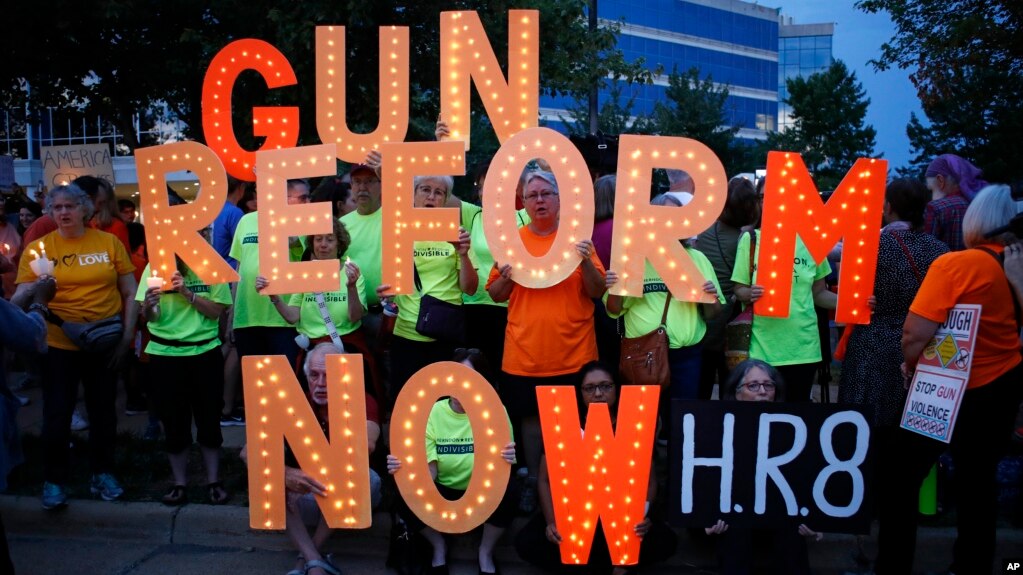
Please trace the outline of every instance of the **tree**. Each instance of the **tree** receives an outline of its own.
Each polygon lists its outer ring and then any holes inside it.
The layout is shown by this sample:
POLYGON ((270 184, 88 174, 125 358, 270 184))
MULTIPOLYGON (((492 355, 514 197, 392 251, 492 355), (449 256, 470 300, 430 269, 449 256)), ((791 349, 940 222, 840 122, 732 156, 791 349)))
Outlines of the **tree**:
POLYGON ((876 130, 863 122, 870 102, 855 75, 840 61, 836 61, 826 70, 812 75, 808 78, 796 77, 787 79, 788 98, 785 102, 792 107, 793 125, 783 132, 769 134, 767 143, 770 149, 800 152, 819 189, 833 190, 852 166, 857 158, 874 156, 876 130))
POLYGON ((657 101, 650 116, 637 123, 636 128, 641 131, 668 136, 680 136, 694 139, 708 146, 724 162, 727 174, 740 169, 733 160, 739 150, 735 141, 738 126, 728 126, 726 104, 729 93, 727 87, 716 87, 710 75, 701 80, 699 69, 694 67, 683 73, 678 72, 676 67, 669 76, 669 85, 665 92, 665 101, 657 101))
MULTIPOLYGON (((0 105, 12 109, 70 108, 113 118, 125 134, 134 134, 131 115, 165 105, 188 125, 189 137, 201 139, 201 88, 205 70, 214 55, 233 39, 252 37, 272 43, 289 59, 298 79, 298 85, 270 91, 256 74, 242 74, 232 93, 237 137, 244 147, 255 148, 259 143, 251 133, 251 107, 282 104, 300 107, 300 144, 320 143, 315 124, 315 72, 314 29, 315 25, 345 24, 348 54, 347 79, 348 124, 354 131, 367 132, 377 125, 378 26, 398 25, 410 27, 411 109, 410 140, 431 139, 439 105, 439 12, 452 9, 477 10, 500 63, 506 72, 508 9, 518 8, 540 9, 540 82, 544 93, 577 97, 615 77, 629 81, 649 75, 640 63, 627 63, 616 45, 618 27, 613 25, 590 32, 585 17, 587 0, 529 0, 522 2, 472 0, 404 2, 397 0, 366 2, 310 0, 299 5, 285 0, 99 0, 89 3, 57 0, 50 2, 14 2, 6 14, 20 25, 10 28, 3 41, 8 58, 0 72, 0 105), (41 29, 56 30, 48 34, 38 34, 41 29)), ((488 128, 478 96, 473 96, 473 127, 488 128)), ((493 153, 497 139, 489 138, 492 150, 476 149, 489 139, 484 133, 474 140, 473 154, 493 153)), ((127 143, 133 149, 139 142, 133 135, 127 143)))
POLYGON ((915 175, 920 176, 924 165, 937 154, 952 152, 968 158, 983 169, 987 180, 1017 179, 1019 166, 1023 163, 1023 144, 1018 136, 1023 129, 1023 3, 1016 0, 859 0, 856 7, 869 13, 888 12, 897 30, 890 41, 882 45, 882 55, 872 63, 879 71, 895 66, 904 69, 914 69, 910 76, 930 125, 926 127, 914 116, 906 130, 913 146, 915 175))
MULTIPOLYGON (((608 97, 601 106, 598 113, 598 130, 603 134, 615 136, 625 133, 632 133, 637 132, 637 126, 644 126, 644 118, 633 114, 636 94, 629 95, 627 102, 622 102, 623 92, 628 86, 621 82, 615 82, 610 85, 608 97)), ((586 102, 577 100, 577 104, 567 109, 568 117, 561 116, 560 119, 568 130, 570 135, 577 136, 584 136, 589 134, 589 110, 586 102)))

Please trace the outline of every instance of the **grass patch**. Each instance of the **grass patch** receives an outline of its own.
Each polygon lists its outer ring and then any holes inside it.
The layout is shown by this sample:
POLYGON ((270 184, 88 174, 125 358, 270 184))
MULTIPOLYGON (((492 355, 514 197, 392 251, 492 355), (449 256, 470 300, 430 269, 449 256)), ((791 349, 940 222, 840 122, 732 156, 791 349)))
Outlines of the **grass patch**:
MULTIPOLYGON (((158 502, 172 484, 170 466, 161 441, 146 440, 132 433, 120 432, 117 439, 114 474, 125 489, 122 501, 158 502)), ((27 434, 22 436, 25 459, 10 475, 8 493, 18 495, 37 496, 41 495, 43 480, 43 446, 39 435, 27 434)), ((219 476, 232 497, 228 504, 248 506, 247 468, 239 457, 240 448, 223 448, 219 476)), ((69 491, 72 497, 90 497, 87 433, 72 433, 69 491)), ((190 448, 187 472, 189 501, 195 503, 208 503, 206 475, 198 445, 190 448)))

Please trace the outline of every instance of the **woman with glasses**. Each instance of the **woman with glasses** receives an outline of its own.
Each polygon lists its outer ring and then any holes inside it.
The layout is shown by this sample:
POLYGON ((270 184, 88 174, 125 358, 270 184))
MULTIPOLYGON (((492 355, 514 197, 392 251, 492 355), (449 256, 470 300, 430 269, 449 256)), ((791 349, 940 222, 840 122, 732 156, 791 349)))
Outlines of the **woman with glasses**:
MULTIPOLYGON (((808 575, 810 571, 806 539, 811 538, 817 541, 822 540, 822 535, 801 524, 796 527, 788 526, 764 529, 754 529, 730 527, 724 520, 718 520, 715 524, 705 529, 706 534, 717 536, 719 571, 722 575, 747 575, 753 572, 753 554, 758 542, 763 542, 768 546, 772 557, 771 572, 789 575, 808 575)), ((741 363, 733 369, 725 385, 722 399, 740 401, 780 402, 785 400, 785 383, 778 370, 761 360, 751 359, 741 363)))
MULTIPOLYGON (((32 243, 32 250, 42 248, 39 255, 52 263, 52 276, 57 280, 57 293, 45 311, 48 318, 48 351, 43 366, 43 441, 44 479, 42 503, 46 510, 67 505, 67 485, 70 479, 70 428, 79 382, 84 385, 86 407, 90 421, 89 438, 89 456, 92 475, 90 491, 108 501, 118 499, 124 492, 113 474, 116 433, 116 374, 132 342, 137 315, 134 269, 124 244, 112 235, 87 226, 94 210, 93 199, 76 184, 53 188, 47 196, 46 209, 58 228, 32 243), (102 349, 84 350, 67 336, 58 324, 64 322, 101 322, 113 326, 121 322, 122 337, 103 343, 102 349)), ((34 256, 30 253, 21 259, 13 304, 27 306, 38 283, 50 276, 38 277, 31 267, 34 256)))
MULTIPOLYGON (((479 283, 477 265, 470 255, 471 239, 464 227, 459 227, 459 241, 416 241, 413 246, 414 262, 414 289, 408 293, 397 295, 390 293, 390 285, 384 284, 377 287, 378 298, 392 297, 398 308, 391 344, 391 390, 392 400, 396 397, 406 382, 415 372, 429 364, 448 359, 456 346, 465 343, 464 312, 460 324, 450 324, 447 338, 432 337, 417 331, 423 299, 428 296, 447 305, 461 307, 463 294, 475 294, 479 283)), ((417 176, 414 180, 414 208, 444 208, 454 183, 451 176, 417 176)))
MULTIPOLYGON (((175 270, 163 287, 147 287, 152 271, 147 264, 135 299, 142 303, 142 311, 148 323, 149 341, 145 351, 149 356, 149 367, 152 380, 151 391, 155 396, 153 402, 164 428, 167 452, 174 484, 162 498, 163 503, 174 506, 186 503, 188 449, 193 444, 192 427, 194 421, 207 477, 206 500, 213 505, 224 504, 230 498, 219 477, 220 449, 223 442, 220 426, 220 415, 223 402, 223 356, 220 349, 219 318, 232 302, 230 287, 225 283, 208 285, 179 259, 175 270)), ((210 241, 210 228, 203 229, 203 238, 210 241)))
MULTIPOLYGON (((452 396, 435 402, 429 416, 426 427, 426 457, 430 473, 440 494, 448 500, 458 500, 463 496, 471 480, 474 461, 474 450, 464 448, 473 445, 473 436, 470 422, 459 398, 452 396)), ((491 574, 499 572, 493 557, 494 546, 514 518, 516 510, 516 498, 513 493, 514 482, 509 481, 503 497, 497 508, 484 524, 478 554, 479 574, 491 574)), ((433 552, 429 573, 433 575, 447 575, 447 544, 444 535, 427 526, 412 513, 406 512, 401 514, 411 530, 422 534, 431 545, 433 552)), ((488 363, 478 349, 455 349, 452 360, 472 368, 490 381, 492 377, 488 363)), ((515 464, 515 445, 512 441, 502 449, 501 456, 510 465, 515 464)), ((401 461, 393 455, 387 454, 387 471, 393 475, 401 468, 401 461)))
MULTIPOLYGON (((588 563, 584 566, 566 565, 561 563, 560 547, 564 539, 556 523, 546 455, 542 454, 540 461, 538 488, 541 513, 535 515, 516 537, 515 546, 521 558, 551 573, 584 573, 622 575, 632 572, 630 568, 613 566, 601 524, 596 527, 588 563)), ((581 425, 584 429, 589 406, 593 404, 607 404, 612 426, 616 426, 617 406, 619 387, 615 381, 612 367, 599 361, 587 362, 575 375, 581 425)), ((634 527, 635 534, 642 539, 638 566, 647 566, 664 561, 676 552, 677 540, 675 533, 662 521, 651 519, 649 513, 656 497, 657 484, 652 463, 646 498, 646 515, 634 527)))

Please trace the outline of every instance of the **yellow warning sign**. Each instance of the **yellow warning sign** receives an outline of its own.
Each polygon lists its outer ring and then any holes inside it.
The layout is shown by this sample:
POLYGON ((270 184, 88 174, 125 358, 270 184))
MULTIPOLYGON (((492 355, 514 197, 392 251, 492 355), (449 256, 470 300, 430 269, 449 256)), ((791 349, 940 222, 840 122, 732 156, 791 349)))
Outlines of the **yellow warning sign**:
POLYGON ((936 350, 941 361, 943 367, 947 367, 950 362, 958 355, 959 350, 954 338, 951 334, 946 334, 944 338, 936 344, 936 350))

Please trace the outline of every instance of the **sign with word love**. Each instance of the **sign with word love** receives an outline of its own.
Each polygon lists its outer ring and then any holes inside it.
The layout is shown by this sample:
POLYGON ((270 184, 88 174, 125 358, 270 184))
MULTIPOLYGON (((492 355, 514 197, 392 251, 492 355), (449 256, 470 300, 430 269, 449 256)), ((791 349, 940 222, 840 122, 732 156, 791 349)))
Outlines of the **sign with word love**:
POLYGON ((951 309, 945 323, 940 326, 919 359, 904 409, 900 427, 946 443, 950 441, 963 395, 966 391, 981 314, 982 306, 977 304, 960 304, 951 309))

